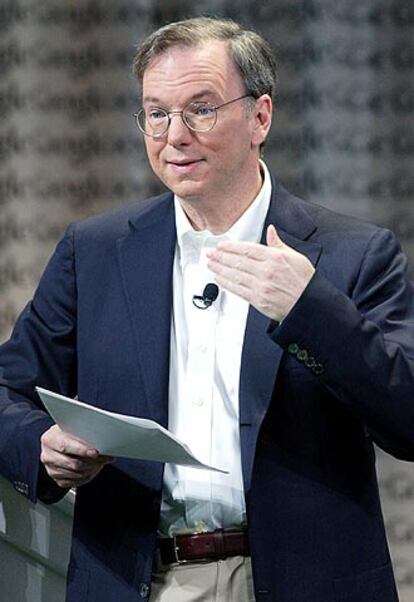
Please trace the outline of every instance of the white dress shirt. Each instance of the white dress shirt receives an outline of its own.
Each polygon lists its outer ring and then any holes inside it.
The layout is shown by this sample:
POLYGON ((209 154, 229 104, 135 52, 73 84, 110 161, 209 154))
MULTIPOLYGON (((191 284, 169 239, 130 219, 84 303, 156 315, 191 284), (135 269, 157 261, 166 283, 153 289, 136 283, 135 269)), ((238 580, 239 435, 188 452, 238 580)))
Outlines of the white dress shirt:
POLYGON ((173 301, 170 348, 169 411, 169 430, 187 444, 192 452, 203 462, 229 470, 228 474, 169 464, 165 466, 160 528, 160 536, 171 536, 177 532, 210 530, 239 526, 245 523, 246 517, 242 475, 239 430, 239 384, 241 355, 249 303, 231 293, 222 289, 212 306, 204 310, 195 307, 192 302, 193 295, 201 295, 206 284, 215 280, 207 265, 206 252, 225 239, 260 242, 271 194, 271 180, 266 166, 261 162, 264 178, 261 190, 251 205, 226 233, 216 236, 207 231, 194 231, 178 199, 174 197, 177 239, 173 270, 173 301))

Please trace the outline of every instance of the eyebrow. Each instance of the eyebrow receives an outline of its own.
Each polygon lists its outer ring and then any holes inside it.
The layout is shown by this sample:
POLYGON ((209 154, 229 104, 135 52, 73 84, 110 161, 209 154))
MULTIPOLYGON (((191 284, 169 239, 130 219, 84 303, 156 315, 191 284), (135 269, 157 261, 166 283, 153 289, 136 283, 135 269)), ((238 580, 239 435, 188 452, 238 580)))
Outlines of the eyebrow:
MULTIPOLYGON (((192 95, 186 103, 187 104, 188 104, 197 100, 208 97, 212 98, 214 94, 211 90, 203 90, 201 91, 196 93, 192 95)), ((154 96, 145 96, 143 99, 143 103, 147 102, 151 102, 157 104, 158 106, 162 104, 159 98, 154 96)))

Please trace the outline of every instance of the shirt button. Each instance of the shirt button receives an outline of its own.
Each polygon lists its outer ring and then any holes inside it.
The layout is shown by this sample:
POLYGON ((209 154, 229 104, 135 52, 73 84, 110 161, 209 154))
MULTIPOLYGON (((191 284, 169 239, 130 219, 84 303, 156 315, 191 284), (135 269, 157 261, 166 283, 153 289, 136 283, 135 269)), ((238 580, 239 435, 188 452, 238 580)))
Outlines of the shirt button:
POLYGON ((141 583, 139 589, 139 594, 141 598, 146 598, 149 596, 150 588, 147 583, 141 583))
POLYGON ((197 407, 202 407, 204 405, 204 401, 203 398, 198 398, 193 401, 193 405, 197 407))
POLYGON ((207 346, 204 344, 203 344, 199 346, 199 350, 201 354, 202 352, 204 355, 207 351, 207 346))

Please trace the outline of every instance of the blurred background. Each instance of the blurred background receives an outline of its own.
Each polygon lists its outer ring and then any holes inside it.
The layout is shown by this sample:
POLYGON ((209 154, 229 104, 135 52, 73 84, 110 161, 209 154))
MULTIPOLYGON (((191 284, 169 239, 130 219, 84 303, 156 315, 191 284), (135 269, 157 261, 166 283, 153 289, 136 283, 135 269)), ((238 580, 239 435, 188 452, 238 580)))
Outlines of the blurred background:
MULTIPOLYGON (((294 193, 344 213, 351 214, 391 228, 397 234, 409 259, 410 277, 414 278, 414 5, 412 0, 349 0, 341 3, 334 0, 263 0, 259 2, 219 0, 114 0, 110 1, 0 0, 0 342, 7 338, 16 317, 31 295, 49 256, 68 223, 161 190, 146 161, 142 140, 131 115, 140 104, 137 85, 129 68, 137 45, 152 29, 173 20, 196 15, 228 16, 261 33, 274 47, 280 60, 275 119, 265 158, 282 183, 294 193)), ((379 451, 379 469, 383 504, 402 602, 414 600, 414 468, 409 464, 395 461, 379 451)))

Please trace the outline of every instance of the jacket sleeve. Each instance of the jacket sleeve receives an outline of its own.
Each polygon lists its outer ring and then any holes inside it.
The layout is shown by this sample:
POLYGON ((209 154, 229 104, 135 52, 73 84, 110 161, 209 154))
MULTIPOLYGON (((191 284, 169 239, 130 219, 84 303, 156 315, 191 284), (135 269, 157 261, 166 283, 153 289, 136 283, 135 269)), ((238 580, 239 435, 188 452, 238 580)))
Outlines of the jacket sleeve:
POLYGON ((318 270, 294 307, 280 326, 271 332, 272 338, 289 353, 296 355, 298 361, 306 361, 310 365, 315 361, 319 369, 314 373, 338 400, 348 406, 362 421, 366 430, 383 449, 401 459, 414 460, 414 300, 413 289, 406 277, 406 259, 392 233, 380 228, 372 237, 367 245, 356 280, 349 296, 340 291, 318 270))
POLYGON ((36 385, 70 396, 76 395, 76 295, 73 228, 69 227, 50 260, 32 300, 23 311, 19 318, 9 341, 0 347, 0 472, 13 483, 16 489, 34 501, 39 498, 48 503, 59 500, 68 491, 59 487, 47 474, 40 462, 40 436, 53 425, 53 421, 44 409, 35 391, 36 385))

